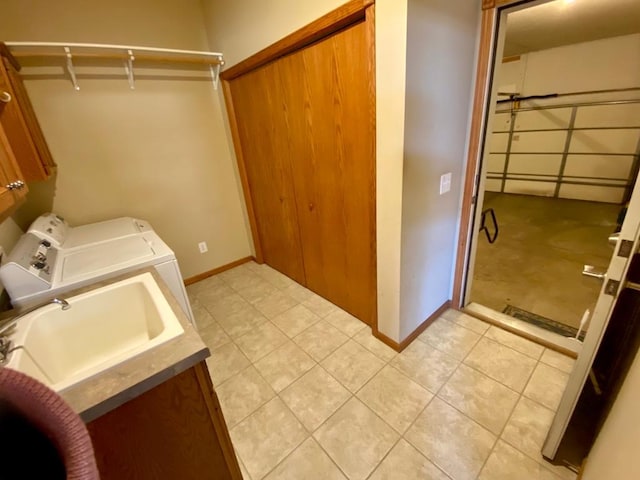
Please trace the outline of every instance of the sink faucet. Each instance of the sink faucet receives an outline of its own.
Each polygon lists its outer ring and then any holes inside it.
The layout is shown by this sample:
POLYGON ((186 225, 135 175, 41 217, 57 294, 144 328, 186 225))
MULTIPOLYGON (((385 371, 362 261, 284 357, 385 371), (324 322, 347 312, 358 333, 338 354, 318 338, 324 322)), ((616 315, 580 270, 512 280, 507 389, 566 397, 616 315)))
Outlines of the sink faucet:
POLYGON ((55 298, 45 302, 26 309, 22 311, 15 315, 0 321, 0 337, 9 333, 16 325, 19 320, 23 317, 41 308, 50 304, 57 304, 62 306, 62 310, 68 310, 71 306, 65 299, 59 298, 55 298))

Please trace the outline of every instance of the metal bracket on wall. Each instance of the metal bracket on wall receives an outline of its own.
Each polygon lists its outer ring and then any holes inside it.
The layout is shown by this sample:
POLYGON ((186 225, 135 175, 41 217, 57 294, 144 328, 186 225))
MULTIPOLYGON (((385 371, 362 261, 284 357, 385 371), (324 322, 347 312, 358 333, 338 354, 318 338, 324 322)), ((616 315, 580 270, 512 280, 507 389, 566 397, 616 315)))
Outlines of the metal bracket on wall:
POLYGON ((210 65, 210 69, 212 80, 214 86, 214 90, 218 90, 219 80, 219 78, 221 67, 224 63, 225 62, 221 62, 215 65, 210 65))
POLYGON ((127 50, 128 58, 124 61, 124 65, 125 71, 127 75, 130 88, 133 90, 135 89, 135 82, 133 68, 133 62, 135 58, 131 49, 127 50))
POLYGON ((81 86, 78 85, 71 53, 69 47, 63 47, 66 55, 66 67, 72 81, 74 89, 79 92, 81 86))

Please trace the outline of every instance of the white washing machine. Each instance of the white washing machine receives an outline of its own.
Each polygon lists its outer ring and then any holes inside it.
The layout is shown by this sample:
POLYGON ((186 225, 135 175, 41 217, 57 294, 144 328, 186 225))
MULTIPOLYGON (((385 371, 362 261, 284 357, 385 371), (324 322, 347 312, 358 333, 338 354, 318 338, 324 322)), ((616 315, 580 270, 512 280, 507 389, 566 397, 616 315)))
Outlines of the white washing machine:
POLYGON ((193 315, 177 261, 173 252, 162 240, 147 222, 127 217, 72 228, 60 217, 53 214, 47 214, 38 218, 20 239, 0 269, 0 279, 15 307, 35 304, 44 299, 105 279, 144 267, 153 266, 161 276, 189 319, 195 324, 193 315))

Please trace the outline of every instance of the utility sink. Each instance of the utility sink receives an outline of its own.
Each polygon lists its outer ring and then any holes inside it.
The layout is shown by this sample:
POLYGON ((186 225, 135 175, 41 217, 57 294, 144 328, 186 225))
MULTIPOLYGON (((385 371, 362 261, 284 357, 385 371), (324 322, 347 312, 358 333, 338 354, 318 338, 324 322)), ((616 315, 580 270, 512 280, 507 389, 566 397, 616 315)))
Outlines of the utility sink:
POLYGON ((158 285, 150 273, 145 273, 66 299, 72 308, 63 311, 59 305, 51 304, 23 317, 18 321, 16 330, 11 336, 14 346, 22 347, 13 352, 6 366, 33 376, 58 392, 142 353, 152 349, 182 334, 184 330, 158 285))

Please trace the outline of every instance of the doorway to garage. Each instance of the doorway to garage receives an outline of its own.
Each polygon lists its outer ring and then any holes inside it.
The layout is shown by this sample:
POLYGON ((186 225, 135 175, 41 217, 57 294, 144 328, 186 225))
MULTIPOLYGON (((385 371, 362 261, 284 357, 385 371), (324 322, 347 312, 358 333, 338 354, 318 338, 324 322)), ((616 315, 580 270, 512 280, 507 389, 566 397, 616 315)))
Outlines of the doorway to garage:
POLYGON ((555 0, 508 13, 500 22, 497 52, 502 55, 495 63, 492 84, 493 98, 487 120, 482 165, 476 203, 476 221, 468 263, 463 305, 483 315, 505 320, 514 319, 564 337, 583 337, 600 292, 616 243, 616 233, 619 229, 638 174, 640 147, 640 26, 627 21, 640 15, 638 3, 617 0, 604 6, 603 2, 555 0))

